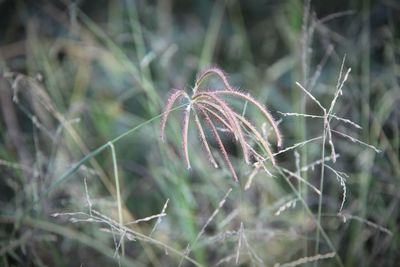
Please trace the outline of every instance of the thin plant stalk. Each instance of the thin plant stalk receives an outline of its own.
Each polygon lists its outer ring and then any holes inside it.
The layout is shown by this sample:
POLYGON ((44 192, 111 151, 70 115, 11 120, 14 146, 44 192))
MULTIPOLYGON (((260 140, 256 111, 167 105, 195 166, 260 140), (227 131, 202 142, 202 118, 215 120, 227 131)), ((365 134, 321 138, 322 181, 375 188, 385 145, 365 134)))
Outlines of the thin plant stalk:
POLYGON ((189 157, 188 146, 188 139, 189 121, 191 108, 191 104, 189 104, 186 108, 184 112, 182 134, 182 144, 185 160, 187 165, 187 169, 191 169, 190 161, 189 157))
MULTIPOLYGON (((326 138, 327 134, 326 119, 324 119, 324 127, 322 145, 321 150, 322 148, 321 157, 321 164, 320 179, 320 183, 319 187, 320 193, 318 200, 318 206, 317 221, 320 226, 321 221, 322 205, 323 193, 323 189, 325 173, 325 160, 324 162, 325 154, 325 150, 326 138)), ((315 254, 318 254, 319 252, 320 233, 320 229, 318 227, 316 233, 315 254)))
MULTIPOLYGON (((117 204, 119 222, 120 226, 124 225, 122 209, 121 191, 120 190, 119 175, 117 161, 114 144, 110 142, 108 142, 108 146, 110 147, 112 156, 113 167, 115 183, 116 188, 117 204)), ((125 255, 125 245, 124 238, 125 237, 121 236, 121 253, 123 258, 125 255)))

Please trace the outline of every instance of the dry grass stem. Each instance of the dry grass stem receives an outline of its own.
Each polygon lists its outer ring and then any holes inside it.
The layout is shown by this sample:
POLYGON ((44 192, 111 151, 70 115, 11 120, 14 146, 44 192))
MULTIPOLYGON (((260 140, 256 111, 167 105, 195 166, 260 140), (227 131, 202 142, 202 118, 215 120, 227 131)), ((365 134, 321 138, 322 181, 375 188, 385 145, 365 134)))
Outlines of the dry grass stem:
POLYGON ((236 259, 237 256, 235 252, 234 254, 232 254, 221 259, 216 263, 212 266, 216 267, 221 265, 225 266, 229 266, 226 264, 235 259, 236 259))
POLYGON ((390 236, 393 236, 393 232, 387 228, 377 224, 369 220, 367 220, 359 216, 348 214, 340 213, 336 215, 342 218, 344 223, 345 223, 349 220, 355 220, 359 222, 364 223, 370 227, 378 230, 390 236))
POLYGON ((189 126, 190 110, 191 110, 190 105, 190 103, 186 109, 185 109, 184 113, 182 131, 182 146, 184 150, 184 155, 188 170, 189 169, 191 168, 189 156, 188 147, 188 134, 189 126))
POLYGON ((330 252, 332 253, 323 254, 319 254, 314 256, 308 257, 304 257, 294 261, 286 263, 280 264, 275 264, 274 267, 293 267, 304 264, 318 261, 320 260, 327 259, 335 257, 336 253, 334 252, 330 252))
POLYGON ((254 178, 258 173, 260 169, 262 164, 257 164, 250 174, 247 181, 245 185, 245 190, 248 190, 251 186, 254 178))
MULTIPOLYGON (((318 115, 309 114, 295 113, 289 113, 279 112, 279 111, 277 112, 284 116, 289 116, 304 117, 315 118, 324 119, 324 116, 318 115)), ((356 123, 348 119, 343 118, 335 115, 333 114, 329 114, 328 117, 331 118, 338 120, 351 125, 358 129, 362 129, 362 127, 356 123)))
POLYGON ((166 213, 161 213, 159 214, 158 214, 150 216, 140 219, 138 219, 134 221, 126 223, 124 223, 124 225, 128 225, 135 224, 142 222, 146 222, 154 219, 158 219, 167 215, 166 213))
POLYGON ((333 130, 331 130, 332 132, 337 134, 341 136, 346 138, 355 143, 358 143, 369 148, 373 150, 377 153, 381 153, 381 150, 372 145, 368 144, 357 139, 351 136, 346 134, 339 131, 333 130))
MULTIPOLYGON (((300 171, 305 172, 311 169, 313 172, 315 168, 318 165, 322 164, 322 162, 326 162, 334 160, 332 156, 327 156, 322 160, 320 159, 315 161, 300 168, 300 171)), ((338 155, 337 153, 335 156, 336 159, 340 157, 339 153, 338 155)))
POLYGON ((298 198, 294 198, 294 199, 288 201, 279 207, 275 213, 274 214, 275 216, 279 216, 282 212, 290 208, 294 208, 295 207, 297 202, 298 202, 298 198))
MULTIPOLYGON (((157 228, 160 223, 161 223, 162 217, 158 217, 157 220, 150 233, 149 236, 150 238, 153 235, 157 228)), ((160 214, 166 214, 166 210, 168 206, 169 200, 170 199, 167 199, 164 205, 160 214)))
POLYGON ((235 263, 238 264, 239 260, 240 253, 242 241, 243 235, 243 221, 242 223, 241 221, 239 230, 238 235, 239 235, 237 249, 235 263))
POLYGON ((275 159, 272 153, 272 151, 269 145, 262 136, 259 132, 246 118, 236 114, 237 117, 250 131, 255 136, 255 140, 257 140, 265 151, 267 152, 269 156, 271 161, 274 165, 276 164, 275 159))
POLYGON ((346 198, 347 189, 346 186, 346 178, 350 177, 345 173, 341 172, 340 172, 336 170, 328 165, 325 165, 325 167, 333 172, 336 176, 342 188, 343 192, 341 204, 339 208, 338 214, 339 213, 341 213, 342 209, 343 209, 346 198))
POLYGON ((281 170, 289 175, 291 175, 287 178, 293 177, 300 181, 301 182, 305 184, 315 191, 318 195, 321 195, 321 191, 318 189, 313 185, 299 175, 288 170, 284 168, 281 168, 281 170))
POLYGON ((316 98, 306 89, 298 82, 296 82, 296 85, 300 88, 301 88, 304 93, 308 96, 320 107, 323 112, 324 110, 324 115, 326 112, 326 110, 316 98))

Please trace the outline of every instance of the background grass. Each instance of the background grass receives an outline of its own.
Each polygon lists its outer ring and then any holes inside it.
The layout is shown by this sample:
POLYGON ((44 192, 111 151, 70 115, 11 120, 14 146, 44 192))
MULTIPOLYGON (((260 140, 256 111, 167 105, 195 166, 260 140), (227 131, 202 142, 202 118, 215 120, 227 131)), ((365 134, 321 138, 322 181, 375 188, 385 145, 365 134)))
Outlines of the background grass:
MULTIPOLYGON (((399 220, 400 147, 399 142, 400 91, 399 86, 399 4, 395 1, 311 1, 310 7, 300 1, 0 1, 1 110, 0 127, 0 202, 0 246, 1 264, 5 266, 84 266, 115 265, 146 266, 178 266, 186 247, 190 245, 189 259, 205 266, 272 266, 302 259, 323 266, 394 266, 400 261, 399 220), (297 80, 328 108, 332 100, 344 55, 346 59, 344 67, 353 69, 334 110, 335 114, 363 126, 361 131, 342 122, 332 121, 331 127, 378 148, 381 153, 338 135, 333 136, 336 151, 340 156, 335 164, 328 160, 327 165, 348 175, 344 210, 338 215, 343 190, 333 171, 325 170, 320 215, 318 211, 319 196, 303 184, 271 167, 272 178, 262 171, 258 172, 248 190, 243 189, 254 168, 246 165, 231 139, 225 139, 240 180, 240 185, 234 183, 226 166, 216 169, 210 166, 192 127, 190 135, 190 156, 193 167, 191 171, 186 170, 181 156, 180 135, 180 111, 174 112, 167 128, 168 143, 162 143, 159 137, 159 116, 171 88, 192 88, 197 72, 211 65, 217 65, 226 71, 232 84, 249 93, 266 106, 280 122, 285 148, 322 135, 323 120, 281 115, 290 112, 322 115, 318 107, 294 84, 297 80), (69 219, 88 219, 82 214, 50 216, 55 213, 78 212, 91 213, 90 207, 104 215, 101 222, 88 221, 75 223, 69 219), (120 218, 125 223, 161 213, 167 200, 166 216, 118 229, 120 218), (106 143, 131 130, 135 129, 114 143, 115 154, 106 143), (328 259, 314 260, 314 255, 328 255, 328 259), (319 227, 326 233, 316 242, 319 227), (73 169, 88 154, 87 160, 79 168, 73 169), (114 228, 107 226, 108 219, 115 220, 114 228), (119 192, 114 181, 116 173, 119 179, 119 192), (16 82, 16 73, 26 74, 16 82), (117 245, 125 232, 122 248, 117 245), (196 239, 205 224, 205 232, 196 239), (17 88, 18 102, 13 100, 17 88), (217 215, 207 222, 216 210, 217 215), (232 192, 224 198, 230 187, 232 192)), ((277 156, 278 165, 300 175, 319 189, 321 178, 320 165, 302 172, 300 168, 321 159, 321 141, 315 141, 277 156)), ((261 115, 248 108, 247 116, 262 124, 261 115)), ((240 110, 243 103, 231 102, 240 110)), ((194 264, 185 259, 183 266, 194 264)), ((220 86, 217 81, 211 80, 211 85, 220 86)))

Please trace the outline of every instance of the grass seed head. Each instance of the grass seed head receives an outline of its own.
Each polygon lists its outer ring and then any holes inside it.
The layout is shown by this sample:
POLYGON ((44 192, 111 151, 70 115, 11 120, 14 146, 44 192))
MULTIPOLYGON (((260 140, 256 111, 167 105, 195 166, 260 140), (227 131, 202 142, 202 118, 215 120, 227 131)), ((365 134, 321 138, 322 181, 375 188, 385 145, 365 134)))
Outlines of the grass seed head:
POLYGON ((219 167, 213 156, 209 142, 206 137, 204 127, 200 120, 203 119, 208 129, 211 133, 228 168, 234 180, 238 183, 238 177, 232 163, 224 144, 220 136, 219 129, 216 125, 222 125, 225 131, 233 135, 235 139, 240 145, 245 162, 250 165, 250 156, 259 157, 258 153, 251 145, 254 140, 262 150, 266 153, 273 164, 275 164, 275 160, 272 153, 269 142, 263 136, 254 124, 247 118, 226 102, 226 98, 233 97, 238 98, 251 104, 258 109, 261 114, 265 117, 273 129, 278 147, 282 146, 282 139, 280 131, 277 124, 268 110, 259 102, 247 93, 241 92, 233 88, 230 84, 224 72, 220 68, 213 67, 207 69, 198 75, 194 86, 192 95, 190 96, 183 90, 173 90, 166 103, 161 124, 161 137, 164 142, 165 138, 165 128, 169 115, 177 101, 182 98, 186 98, 188 102, 183 114, 183 121, 181 130, 183 155, 188 169, 190 169, 191 165, 189 157, 189 143, 188 139, 190 123, 190 118, 194 117, 195 123, 200 139, 211 163, 215 168, 219 167), (213 75, 220 79, 224 86, 223 90, 214 88, 204 89, 200 86, 208 77, 213 75))

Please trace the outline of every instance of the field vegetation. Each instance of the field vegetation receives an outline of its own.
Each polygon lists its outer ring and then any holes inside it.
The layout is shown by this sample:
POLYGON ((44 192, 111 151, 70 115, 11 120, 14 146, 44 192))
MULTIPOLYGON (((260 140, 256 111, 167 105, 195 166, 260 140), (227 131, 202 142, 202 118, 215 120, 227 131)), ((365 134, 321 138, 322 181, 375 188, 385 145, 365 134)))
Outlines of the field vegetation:
POLYGON ((367 266, 396 266, 400 260, 399 224, 400 220, 400 65, 399 4, 395 1, 297 1, 243 1, 233 0, 203 1, 82 1, 17 1, 0 1, 0 246, 1 266, 367 266))

